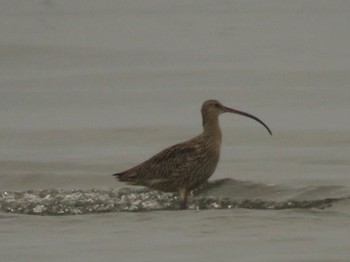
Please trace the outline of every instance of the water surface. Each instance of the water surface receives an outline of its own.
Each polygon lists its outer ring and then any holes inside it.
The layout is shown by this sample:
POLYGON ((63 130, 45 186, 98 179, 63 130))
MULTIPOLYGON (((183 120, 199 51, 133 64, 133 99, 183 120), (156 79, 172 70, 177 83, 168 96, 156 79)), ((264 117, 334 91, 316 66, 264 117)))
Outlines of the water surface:
POLYGON ((0 17, 0 252, 3 261, 116 261, 246 261, 349 261, 350 123, 347 119, 350 113, 350 30, 349 5, 347 1, 244 1, 114 1, 104 0, 96 2, 70 1, 13 0, 0 3, 0 17), (201 132, 200 105, 208 98, 218 99, 228 106, 249 112, 264 120, 273 130, 271 138, 259 124, 246 118, 230 115, 222 116, 223 145, 220 163, 210 183, 191 195, 189 210, 179 211, 176 195, 128 187, 115 181, 111 174, 138 164, 167 146, 190 138, 201 132))

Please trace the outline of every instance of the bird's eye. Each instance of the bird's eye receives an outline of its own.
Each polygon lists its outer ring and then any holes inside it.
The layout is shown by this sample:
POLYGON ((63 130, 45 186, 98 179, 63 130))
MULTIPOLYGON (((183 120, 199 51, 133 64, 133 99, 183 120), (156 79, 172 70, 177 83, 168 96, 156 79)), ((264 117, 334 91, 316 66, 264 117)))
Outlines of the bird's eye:
POLYGON ((220 106, 218 105, 220 104, 216 103, 215 102, 214 107, 218 108, 220 106))

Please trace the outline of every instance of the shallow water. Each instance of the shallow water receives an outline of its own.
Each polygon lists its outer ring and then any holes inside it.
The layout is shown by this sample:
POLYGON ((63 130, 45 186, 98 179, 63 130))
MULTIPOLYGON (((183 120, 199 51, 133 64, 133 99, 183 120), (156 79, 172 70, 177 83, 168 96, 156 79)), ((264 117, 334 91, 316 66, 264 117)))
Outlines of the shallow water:
MULTIPOLYGON (((7 212, 38 215, 75 215, 95 213, 120 212, 138 212, 164 210, 175 210, 180 209, 178 195, 171 193, 164 193, 156 191, 151 191, 147 189, 138 189, 124 188, 118 191, 114 190, 101 190, 97 189, 85 190, 60 190, 54 189, 46 190, 33 190, 18 192, 0 192, 0 210, 7 212)), ((188 204, 188 209, 193 210, 222 209, 233 209, 237 208, 278 210, 285 209, 323 209, 331 207, 333 203, 341 201, 346 201, 350 199, 350 194, 345 187, 327 186, 312 187, 293 189, 282 188, 278 186, 269 186, 257 184, 240 182, 228 179, 224 179, 206 183, 192 192, 192 196, 188 204), (231 196, 233 191, 236 197, 231 196)))
POLYGON ((2 261, 232 261, 349 261, 350 223, 350 121, 350 59, 350 4, 346 1, 243 1, 145 1, 69 1, 14 0, 0 2, 0 252, 2 261), (167 146, 190 138, 201 132, 200 105, 207 98, 215 98, 227 105, 256 115, 269 125, 273 132, 271 138, 259 124, 242 117, 225 115, 220 118, 223 134, 223 143, 220 163, 210 182, 191 194, 189 210, 179 211, 177 194, 168 194, 127 186, 116 181, 111 175, 141 162, 167 146))

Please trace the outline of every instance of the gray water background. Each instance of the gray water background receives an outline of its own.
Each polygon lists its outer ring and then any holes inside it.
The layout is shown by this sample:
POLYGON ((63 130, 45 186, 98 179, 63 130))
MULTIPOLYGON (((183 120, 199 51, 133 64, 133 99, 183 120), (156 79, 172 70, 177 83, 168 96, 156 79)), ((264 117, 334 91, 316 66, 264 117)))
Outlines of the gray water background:
MULTIPOLYGON (((242 194, 247 198, 265 197, 265 186, 280 186, 290 189, 279 198, 297 197, 308 198, 349 196, 350 136, 350 4, 346 1, 149 1, 23 1, 0 1, 0 191, 23 191, 33 189, 118 189, 124 187, 109 175, 141 162, 167 146, 190 138, 201 131, 200 106, 205 99, 216 98, 226 105, 257 115, 270 126, 274 134, 271 138, 259 124, 239 116, 222 115, 223 146, 220 164, 211 180, 229 178, 256 183, 256 189, 246 192, 219 192, 234 198, 242 194)), ((350 223, 349 201, 345 200, 324 209, 257 210, 253 209, 168 211, 131 213, 112 213, 72 216, 35 216, 0 213, 0 252, 3 261, 184 261, 349 261, 350 223)))

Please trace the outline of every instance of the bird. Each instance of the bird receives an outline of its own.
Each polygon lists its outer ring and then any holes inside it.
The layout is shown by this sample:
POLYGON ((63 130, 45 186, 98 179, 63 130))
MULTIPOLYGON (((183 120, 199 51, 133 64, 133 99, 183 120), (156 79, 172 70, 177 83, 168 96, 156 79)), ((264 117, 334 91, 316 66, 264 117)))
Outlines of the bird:
POLYGON ((178 192, 180 200, 180 209, 187 209, 188 194, 211 177, 217 166, 220 156, 220 152, 222 140, 222 134, 219 123, 219 116, 223 113, 231 113, 240 115, 251 118, 257 121, 265 127, 271 136, 272 134, 270 128, 261 120, 255 116, 248 113, 227 107, 217 100, 212 99, 205 101, 202 105, 201 110, 203 130, 202 133, 191 139, 171 146, 165 149, 143 162, 129 169, 119 173, 113 174, 120 182, 125 182, 130 185, 144 186, 148 188, 165 192, 178 192))

